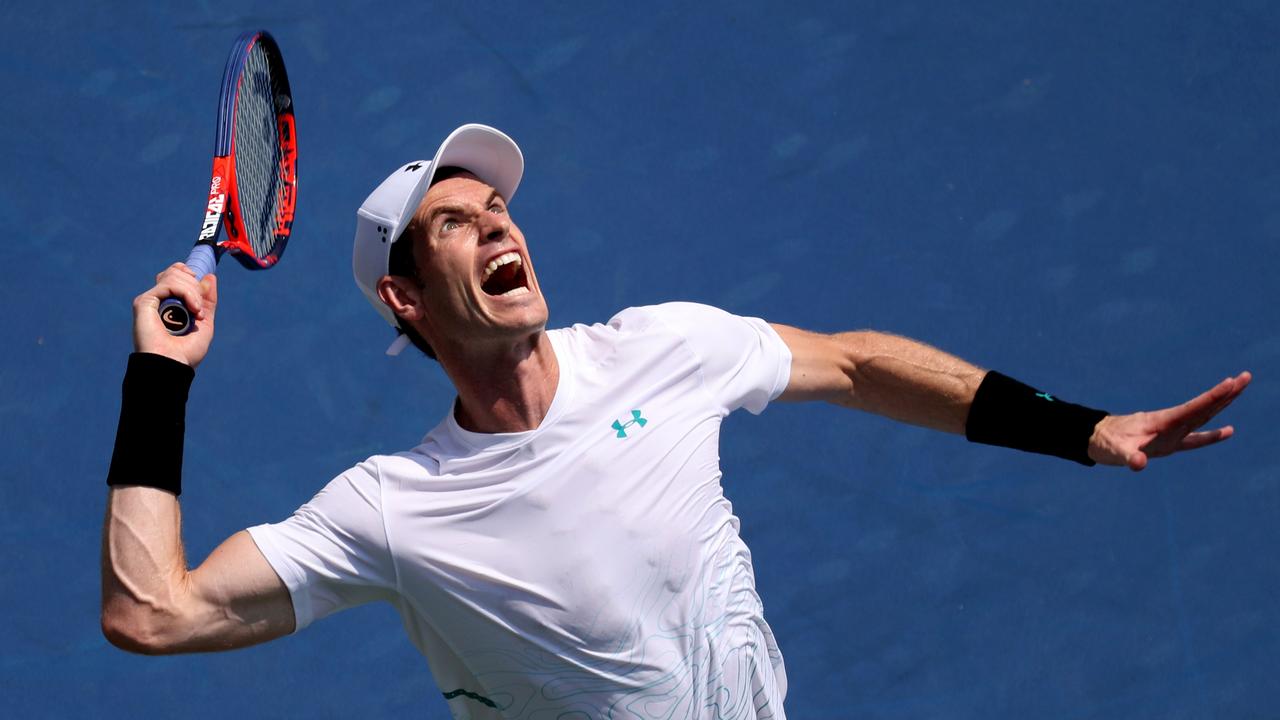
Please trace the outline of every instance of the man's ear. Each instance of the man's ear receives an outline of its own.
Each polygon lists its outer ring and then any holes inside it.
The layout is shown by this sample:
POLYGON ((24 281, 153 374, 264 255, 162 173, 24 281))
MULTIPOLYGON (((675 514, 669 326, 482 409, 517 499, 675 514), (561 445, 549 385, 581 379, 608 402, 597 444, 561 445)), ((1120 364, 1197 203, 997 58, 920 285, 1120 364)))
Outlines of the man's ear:
POLYGON ((377 291, 380 298, 393 312, 398 317, 407 321, 414 321, 422 318, 425 312, 423 307, 420 289, 417 283, 412 279, 400 276, 384 275, 379 280, 377 284, 377 291))

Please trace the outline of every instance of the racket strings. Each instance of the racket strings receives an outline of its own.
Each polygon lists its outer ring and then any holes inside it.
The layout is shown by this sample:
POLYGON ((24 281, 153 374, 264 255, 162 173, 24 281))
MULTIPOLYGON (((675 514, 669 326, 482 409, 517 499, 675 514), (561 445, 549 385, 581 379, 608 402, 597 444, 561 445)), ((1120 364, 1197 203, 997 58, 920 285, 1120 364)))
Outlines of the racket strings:
POLYGON ((276 104, 276 85, 272 77, 270 61, 261 43, 256 43, 251 49, 242 73, 236 108, 234 143, 235 168, 241 218, 250 248, 259 259, 270 254, 275 244, 275 231, 282 193, 282 152, 278 134, 276 104))

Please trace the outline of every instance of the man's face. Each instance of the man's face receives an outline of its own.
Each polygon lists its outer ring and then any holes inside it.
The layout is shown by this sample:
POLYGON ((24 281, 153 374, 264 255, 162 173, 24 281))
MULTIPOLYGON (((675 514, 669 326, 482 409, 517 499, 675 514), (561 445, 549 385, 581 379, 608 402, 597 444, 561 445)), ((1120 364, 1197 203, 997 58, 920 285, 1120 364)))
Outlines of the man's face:
POLYGON ((535 276, 523 235, 508 214, 505 200, 493 188, 469 173, 442 180, 431 186, 420 204, 413 221, 414 258, 419 275, 425 327, 424 338, 435 347, 460 342, 471 346, 488 340, 515 341, 545 327, 549 312, 535 276))

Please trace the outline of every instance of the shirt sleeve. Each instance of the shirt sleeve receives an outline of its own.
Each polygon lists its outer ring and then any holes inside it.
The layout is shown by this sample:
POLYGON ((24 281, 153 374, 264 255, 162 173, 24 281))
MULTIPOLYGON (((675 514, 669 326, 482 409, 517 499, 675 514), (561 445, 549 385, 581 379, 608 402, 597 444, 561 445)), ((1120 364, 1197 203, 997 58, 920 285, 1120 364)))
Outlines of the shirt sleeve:
POLYGON ((651 309, 665 326, 678 334, 700 362, 704 385, 725 414, 742 407, 754 414, 760 414, 768 404, 785 390, 790 378, 791 354, 789 348, 768 323, 759 318, 737 316, 711 306, 685 302, 675 302, 656 306, 651 309))
POLYGON ((282 522, 251 527, 248 531, 260 550, 288 588, 294 608, 296 631, 323 617, 346 608, 377 600, 391 600, 396 590, 395 569, 390 555, 383 520, 377 467, 371 460, 354 467, 335 478, 311 500, 282 522))

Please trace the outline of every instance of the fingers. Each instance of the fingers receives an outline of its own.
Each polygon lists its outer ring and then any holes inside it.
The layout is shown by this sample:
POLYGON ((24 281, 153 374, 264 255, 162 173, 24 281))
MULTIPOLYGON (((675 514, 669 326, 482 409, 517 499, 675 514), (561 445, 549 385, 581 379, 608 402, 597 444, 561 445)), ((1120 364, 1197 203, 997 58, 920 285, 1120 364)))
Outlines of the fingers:
POLYGON ((212 273, 197 281, 195 273, 183 263, 175 263, 158 274, 154 286, 134 299, 133 338, 135 351, 166 356, 194 367, 198 366, 207 353, 214 333, 214 316, 218 300, 217 281, 212 273), (196 322, 192 332, 182 335, 171 335, 158 312, 163 301, 171 298, 181 300, 196 322))
POLYGON ((1224 380, 1223 384, 1229 383, 1231 387, 1230 389, 1229 398, 1234 399, 1248 386, 1252 379, 1252 374, 1248 371, 1244 371, 1233 377, 1230 377, 1224 380))
POLYGON ((157 284, 159 284, 165 276, 166 274, 174 272, 184 272, 195 278, 195 273, 187 266, 181 262, 176 262, 156 275, 155 279, 157 284))
MULTIPOLYGON (((175 263, 156 276, 156 286, 139 297, 139 301, 145 299, 144 304, 153 307, 158 306, 160 301, 172 297, 180 299, 190 312, 198 319, 205 319, 205 293, 200 282, 196 280, 195 273, 183 263, 175 263)), ((217 302, 215 293, 213 302, 217 302)))
POLYGON ((1243 391, 1251 379, 1251 374, 1246 371, 1234 378, 1228 378, 1222 382, 1229 386, 1225 395, 1206 412, 1196 417, 1191 418, 1189 423, 1192 429, 1197 429, 1207 423, 1215 416, 1233 402, 1243 391))
POLYGON ((1190 450, 1197 449, 1218 443, 1231 437, 1234 433, 1234 428, 1230 425, 1210 431, 1192 433, 1183 438, 1176 448, 1176 451, 1190 450))
POLYGON ((209 274, 200 280, 199 286, 203 294, 206 313, 211 317, 215 311, 218 301, 217 275, 213 274, 209 274))
POLYGON ((1189 419, 1200 416, 1210 412, 1230 396, 1233 389, 1233 383, 1231 378, 1227 378, 1199 396, 1176 408, 1182 418, 1189 419))
POLYGON ((1226 378, 1209 390, 1181 405, 1161 411, 1156 414, 1163 428, 1171 428, 1177 426, 1184 426, 1189 430, 1193 430, 1205 424, 1230 404, 1248 385, 1252 376, 1246 371, 1233 378, 1226 378))

